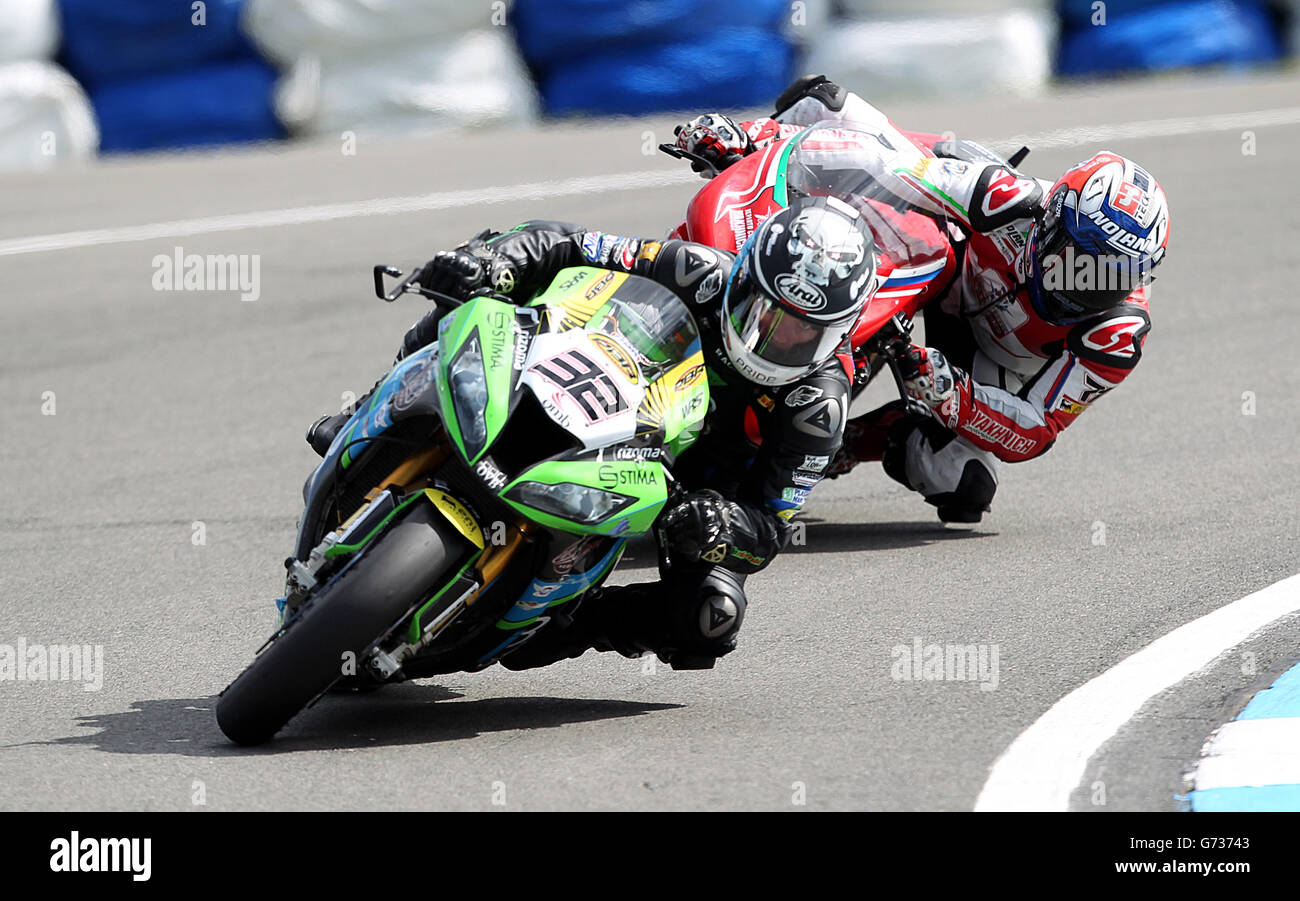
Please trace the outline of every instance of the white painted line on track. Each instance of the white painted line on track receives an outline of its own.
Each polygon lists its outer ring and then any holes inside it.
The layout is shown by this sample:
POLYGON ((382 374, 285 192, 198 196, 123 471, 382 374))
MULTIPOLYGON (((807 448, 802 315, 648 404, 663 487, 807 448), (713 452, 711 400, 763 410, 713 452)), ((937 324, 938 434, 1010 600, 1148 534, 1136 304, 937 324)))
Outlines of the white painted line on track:
POLYGON ((988 779, 975 804, 974 810, 1067 811, 1070 796, 1082 779, 1089 759, 1137 713, 1147 701, 1198 671, 1263 628, 1288 615, 1300 613, 1300 574, 1269 586, 1175 629, 1062 698, 1016 739, 993 765, 988 779))
POLYGON ((404 196, 159 222, 134 226, 113 227, 0 240, 0 256, 259 228, 315 223, 333 220, 414 212, 422 212, 516 201, 577 196, 658 187, 698 180, 699 176, 689 170, 648 170, 641 171, 409 196, 404 196))
MULTIPOLYGON (((385 198, 103 228, 0 240, 0 257, 84 247, 261 228, 289 226, 352 218, 438 210, 528 200, 578 196, 696 182, 698 175, 686 169, 659 169, 416 195, 385 198)), ((982 141, 992 147, 1054 149, 1128 138, 1163 137, 1247 128, 1300 124, 1300 106, 1248 112, 1079 127, 982 141)))
POLYGON ((1223 725, 1206 747, 1195 773, 1195 789, 1199 791, 1221 788, 1300 784, 1300 717, 1279 717, 1273 718, 1234 720, 1223 725))
POLYGON ((1004 146, 1013 150, 1025 145, 1031 149, 1056 149, 1126 139, 1159 138, 1204 133, 1300 124, 1300 107, 1285 107, 1250 112, 1206 115, 1135 122, 1086 126, 1016 136, 984 142, 992 146, 1004 146))

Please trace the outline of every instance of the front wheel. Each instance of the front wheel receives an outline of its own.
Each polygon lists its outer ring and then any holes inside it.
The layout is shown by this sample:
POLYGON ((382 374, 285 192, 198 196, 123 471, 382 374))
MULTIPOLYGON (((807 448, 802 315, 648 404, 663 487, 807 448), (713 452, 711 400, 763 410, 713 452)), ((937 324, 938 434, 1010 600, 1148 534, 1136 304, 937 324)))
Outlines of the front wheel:
POLYGON ((228 738, 241 745, 256 745, 269 740, 297 713, 341 677, 347 653, 358 666, 364 652, 385 635, 419 602, 428 598, 438 578, 450 571, 466 543, 431 505, 418 501, 401 520, 382 533, 362 556, 309 600, 296 621, 282 634, 220 695, 216 708, 217 723, 228 738))

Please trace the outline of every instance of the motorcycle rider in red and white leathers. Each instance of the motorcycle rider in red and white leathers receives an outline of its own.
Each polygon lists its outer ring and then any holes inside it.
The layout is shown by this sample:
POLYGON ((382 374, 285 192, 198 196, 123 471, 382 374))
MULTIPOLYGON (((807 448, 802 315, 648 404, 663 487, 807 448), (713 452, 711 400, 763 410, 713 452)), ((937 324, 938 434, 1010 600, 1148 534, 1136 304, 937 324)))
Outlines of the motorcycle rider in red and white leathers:
MULTIPOLYGON (((1001 463, 1026 461, 1045 453, 1060 432, 1132 371, 1139 361, 1149 327, 1148 286, 1168 244, 1169 214, 1163 190, 1146 170, 1115 153, 1101 152, 1070 169, 1054 184, 1024 176, 994 154, 971 142, 908 139, 878 109, 821 76, 804 76, 782 94, 772 117, 739 124, 716 112, 701 116, 677 128, 678 146, 725 168, 762 145, 796 134, 805 126, 830 119, 865 127, 913 159, 895 172, 916 194, 903 199, 946 218, 960 265, 947 290, 924 310, 927 347, 911 345, 900 356, 907 394, 929 408, 930 416, 918 417, 897 401, 848 422, 844 447, 827 474, 841 475, 863 460, 882 460, 886 473, 924 496, 945 522, 979 522, 995 492, 1001 463)), ((882 153, 865 141, 831 165, 852 165, 853 154, 882 153)))

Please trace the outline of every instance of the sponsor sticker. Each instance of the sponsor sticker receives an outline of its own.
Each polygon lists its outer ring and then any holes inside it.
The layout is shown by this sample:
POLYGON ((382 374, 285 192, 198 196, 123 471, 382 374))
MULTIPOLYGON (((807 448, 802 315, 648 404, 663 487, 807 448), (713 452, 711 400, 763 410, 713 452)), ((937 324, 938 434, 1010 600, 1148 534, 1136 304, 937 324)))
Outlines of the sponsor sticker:
POLYGON ((659 481, 658 467, 639 467, 630 468, 604 464, 598 468, 597 475, 602 487, 611 490, 624 486, 634 486, 657 485, 659 481))
POLYGON ((793 425, 799 431, 817 438, 830 438, 840 435, 842 428, 842 410, 840 402, 837 398, 832 397, 821 399, 808 406, 793 417, 793 425))
POLYGON ((721 269, 714 269, 701 283, 696 292, 694 299, 697 304, 704 304, 716 297, 724 285, 721 269))
POLYGON ((954 391, 939 407, 937 413, 939 418, 943 420, 949 429, 955 429, 960 419, 960 392, 954 391))
POLYGON ((732 547, 731 552, 732 556, 756 566, 761 566, 766 558, 761 557, 736 547, 732 547))
POLYGON ((485 457, 475 466, 475 473, 481 479, 493 490, 499 490, 506 484, 507 478, 504 472, 498 468, 491 458, 485 457))
POLYGON ((702 245, 691 244, 682 248, 676 256, 674 271, 675 280, 679 286, 684 288, 694 284, 696 280, 702 277, 709 268, 717 266, 718 258, 713 252, 702 245))
POLYGON ((1133 316, 1113 319, 1099 325, 1083 335, 1082 342, 1085 347, 1099 352, 1121 357, 1133 357, 1137 352, 1138 346, 1134 340, 1135 333, 1146 325, 1145 318, 1133 316))
POLYGON ((699 364, 687 370, 677 381, 674 386, 674 390, 678 392, 683 392, 695 385, 702 378, 705 373, 705 368, 703 364, 699 364))
POLYGON ((590 333, 588 336, 592 343, 604 353, 631 381, 636 382, 639 377, 639 371, 635 362, 628 353, 617 342, 603 334, 590 333))
POLYGON ((821 397, 824 393, 824 389, 811 385, 802 385, 789 392, 785 398, 785 402, 788 407, 799 407, 804 406, 821 397))
POLYGON ((529 352, 531 348, 533 339, 533 334, 522 329, 518 329, 512 364, 512 368, 517 371, 522 371, 525 367, 529 352))
POLYGON ((626 460, 640 462, 662 459, 662 447, 656 446, 648 446, 646 447, 617 447, 611 452, 614 460, 626 460))
POLYGON ((602 277, 585 291, 584 296, 588 300, 593 299, 609 286, 615 277, 615 273, 609 272, 602 277))
POLYGON ((417 365, 403 374, 400 388, 392 401, 393 410, 399 412, 409 409, 432 384, 436 373, 436 359, 425 358, 417 365))
POLYGON ((1000 174, 990 181, 981 202, 982 211, 986 217, 992 217, 1027 199, 1039 185, 1031 178, 1018 178, 1009 172, 1001 170, 1000 174))
POLYGON ((812 312, 824 308, 827 303, 827 299, 823 291, 815 285, 791 273, 786 273, 776 278, 774 284, 780 298, 800 309, 812 312))
POLYGON ((508 294, 512 292, 516 285, 516 278, 513 270, 508 267, 504 267, 495 274, 494 283, 494 289, 499 293, 504 294, 508 294))
POLYGON ((554 557, 552 561, 552 568, 558 576, 568 575, 573 569, 575 564, 587 555, 601 540, 600 536, 589 535, 579 539, 571 544, 554 557))
POLYGON ((581 269, 565 281, 557 285, 557 289, 565 291, 570 290, 589 277, 591 273, 589 269, 581 269))

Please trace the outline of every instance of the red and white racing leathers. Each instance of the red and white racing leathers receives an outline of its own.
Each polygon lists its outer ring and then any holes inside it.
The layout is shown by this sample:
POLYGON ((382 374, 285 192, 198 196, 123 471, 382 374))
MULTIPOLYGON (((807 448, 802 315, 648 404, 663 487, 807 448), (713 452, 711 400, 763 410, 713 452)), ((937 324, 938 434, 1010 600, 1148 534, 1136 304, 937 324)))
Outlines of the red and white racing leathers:
MULTIPOLYGON (((793 135, 804 126, 827 120, 843 121, 881 134, 910 157, 913 166, 895 171, 916 193, 904 199, 960 224, 966 239, 957 246, 961 264, 952 284, 939 302, 941 311, 966 323, 975 346, 969 378, 960 379, 954 396, 933 414, 960 438, 935 451, 918 431, 908 439, 906 467, 909 484, 926 496, 954 491, 968 460, 981 460, 995 480, 999 462, 1025 461, 1045 452, 1060 432, 1136 367, 1149 326, 1147 287, 1139 288, 1114 309, 1079 324, 1055 325, 1037 315, 1026 287, 1029 260, 1025 249, 1033 212, 1050 182, 1040 182, 991 163, 932 158, 928 149, 935 139, 910 141, 880 111, 850 92, 839 110, 830 109, 816 96, 803 97, 776 117, 741 124, 757 145, 793 135)), ((852 165, 852 154, 841 150, 833 166, 852 165)), ((852 152, 859 154, 883 153, 867 142, 852 152)))

